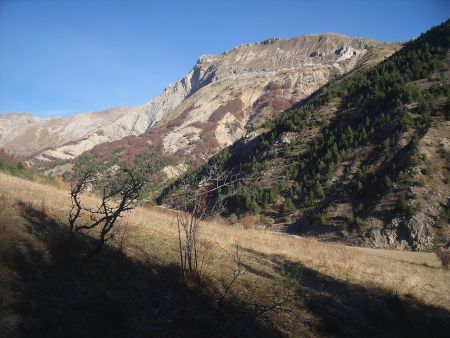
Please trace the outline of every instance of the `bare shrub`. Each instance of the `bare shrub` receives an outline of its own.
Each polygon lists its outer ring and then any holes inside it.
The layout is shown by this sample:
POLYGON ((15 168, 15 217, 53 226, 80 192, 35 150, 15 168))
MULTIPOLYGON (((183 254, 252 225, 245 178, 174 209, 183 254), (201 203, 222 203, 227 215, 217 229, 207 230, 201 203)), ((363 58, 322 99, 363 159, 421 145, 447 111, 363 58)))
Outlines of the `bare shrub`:
POLYGON ((284 266, 281 267, 280 277, 277 281, 282 287, 276 291, 273 288, 273 284, 267 285, 261 284, 259 280, 255 279, 247 268, 249 265, 243 259, 241 255, 242 247, 236 242, 232 253, 231 251, 233 263, 231 267, 231 275, 227 278, 221 278, 222 290, 216 301, 224 316, 230 317, 227 319, 235 322, 238 327, 242 330, 249 321, 257 319, 267 320, 268 313, 274 313, 289 312, 289 305, 301 298, 297 293, 297 288, 300 284, 303 271, 299 268, 284 270, 284 266), (226 311, 226 309, 232 308, 234 303, 240 309, 245 309, 245 313, 231 313, 226 311))
POLYGON ((248 214, 245 214, 239 218, 239 223, 245 228, 251 228, 253 227, 260 222, 260 216, 246 213, 248 214))
POLYGON ((180 260, 180 266, 182 278, 185 278, 186 274, 192 275, 194 273, 200 277, 203 264, 199 264, 199 252, 198 247, 200 230, 202 221, 210 217, 223 211, 223 202, 224 198, 221 192, 229 186, 241 179, 240 175, 224 169, 222 165, 217 162, 213 161, 206 165, 204 178, 199 182, 195 179, 190 179, 186 177, 181 180, 181 185, 179 193, 175 198, 177 213, 178 248, 180 260))
POLYGON ((226 283, 222 278, 222 284, 224 287, 224 291, 223 291, 221 296, 218 300, 218 304, 222 302, 226 299, 227 295, 232 288, 233 286, 240 276, 247 274, 247 272, 241 260, 241 258, 239 250, 239 244, 236 244, 236 248, 233 259, 235 266, 235 267, 232 273, 232 277, 228 283, 226 283))

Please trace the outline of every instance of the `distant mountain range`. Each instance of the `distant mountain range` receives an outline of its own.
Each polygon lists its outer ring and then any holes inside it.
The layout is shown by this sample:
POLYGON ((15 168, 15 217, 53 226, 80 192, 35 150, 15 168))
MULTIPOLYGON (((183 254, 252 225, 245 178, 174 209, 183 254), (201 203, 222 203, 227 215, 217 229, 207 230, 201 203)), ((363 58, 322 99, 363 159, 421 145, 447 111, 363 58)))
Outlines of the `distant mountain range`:
POLYGON ((332 79, 343 75, 357 68, 375 64, 389 56, 400 48, 399 44, 382 43, 367 39, 353 38, 338 34, 307 35, 291 39, 269 39, 260 43, 242 45, 217 55, 206 55, 201 57, 193 68, 184 78, 166 87, 162 94, 148 103, 138 107, 110 109, 98 112, 83 113, 67 118, 41 118, 24 113, 0 115, 0 146, 10 152, 25 159, 39 167, 46 167, 68 161, 99 145, 98 151, 122 145, 132 149, 132 143, 162 145, 165 154, 171 154, 184 162, 188 160, 200 163, 219 150, 230 145, 243 136, 252 128, 277 115, 297 102, 307 97, 332 79))

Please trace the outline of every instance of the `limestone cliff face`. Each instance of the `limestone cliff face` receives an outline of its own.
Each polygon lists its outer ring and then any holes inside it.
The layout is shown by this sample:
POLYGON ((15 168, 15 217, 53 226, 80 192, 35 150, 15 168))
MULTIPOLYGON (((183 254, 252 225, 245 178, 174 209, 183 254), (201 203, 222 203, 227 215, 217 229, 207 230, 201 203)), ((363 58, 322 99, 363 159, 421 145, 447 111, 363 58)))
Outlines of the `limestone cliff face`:
POLYGON ((162 142, 165 152, 204 159, 219 149, 231 144, 244 135, 250 127, 278 114, 312 93, 325 84, 333 77, 344 74, 359 66, 380 61, 399 49, 398 45, 381 43, 366 39, 351 38, 342 35, 330 34, 308 35, 292 39, 270 39, 257 44, 242 45, 218 55, 206 55, 201 57, 191 72, 175 86, 181 86, 183 94, 189 91, 188 95, 175 107, 165 113, 154 127, 147 130, 146 137, 153 141, 162 142))
POLYGON ((242 45, 220 54, 202 56, 191 71, 181 80, 166 87, 162 94, 148 103, 138 107, 113 109, 92 113, 85 113, 66 118, 52 119, 40 119, 29 115, 25 117, 17 115, 0 116, 0 146, 24 157, 31 157, 31 161, 47 161, 52 158, 71 159, 100 144, 120 140, 126 137, 139 135, 149 143, 161 143, 167 153, 176 154, 201 160, 245 135, 248 128, 278 114, 300 100, 306 97, 325 84, 333 77, 341 75, 361 65, 378 62, 399 49, 399 45, 381 43, 367 39, 353 38, 337 34, 307 35, 292 39, 271 39, 255 44, 242 45))

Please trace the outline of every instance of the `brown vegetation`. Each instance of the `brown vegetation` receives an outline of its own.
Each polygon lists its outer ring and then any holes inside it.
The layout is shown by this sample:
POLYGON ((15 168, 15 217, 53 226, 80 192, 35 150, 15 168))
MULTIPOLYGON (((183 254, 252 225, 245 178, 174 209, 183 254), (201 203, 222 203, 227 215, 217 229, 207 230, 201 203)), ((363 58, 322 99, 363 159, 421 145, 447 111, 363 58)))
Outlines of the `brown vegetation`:
MULTIPOLYGON (((450 323, 450 273, 442 269, 434 254, 374 250, 321 243, 315 240, 210 222, 203 222, 199 239, 209 249, 202 279, 183 283, 177 278, 178 250, 176 218, 172 212, 144 208, 136 209, 126 219, 126 236, 119 236, 99 255, 87 261, 74 257, 66 247, 59 245, 61 233, 68 232, 64 220, 70 207, 70 196, 66 191, 0 174, 0 299, 0 336, 67 337, 94 336, 260 336, 344 336, 349 337, 372 336, 445 336, 450 323)), ((74 246, 85 246, 90 241, 90 235, 75 241, 74 246)), ((95 196, 85 196, 94 203, 98 202, 95 196)))
POLYGON ((93 154, 97 157, 101 159, 110 159, 115 156, 120 158, 130 164, 136 159, 136 157, 148 151, 149 144, 143 137, 139 136, 129 136, 119 140, 111 142, 106 142, 95 146, 92 150, 88 151, 93 154))
POLYGON ((221 106, 214 111, 211 115, 209 119, 209 122, 213 122, 217 123, 221 121, 227 113, 230 113, 236 117, 240 120, 242 120, 243 116, 243 111, 244 105, 243 101, 239 98, 237 98, 221 106))

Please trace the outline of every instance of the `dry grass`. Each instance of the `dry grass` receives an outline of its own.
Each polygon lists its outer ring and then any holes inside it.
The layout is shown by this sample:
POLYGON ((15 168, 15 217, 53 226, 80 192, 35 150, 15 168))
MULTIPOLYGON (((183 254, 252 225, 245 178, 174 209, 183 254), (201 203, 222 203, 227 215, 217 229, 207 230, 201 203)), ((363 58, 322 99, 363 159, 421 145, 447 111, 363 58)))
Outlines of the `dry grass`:
POLYGON ((450 258, 450 250, 446 248, 438 248, 436 251, 436 255, 437 255, 441 263, 441 265, 444 269, 449 270, 450 258))
MULTIPOLYGON (((307 267, 334 278, 368 287, 374 287, 384 289, 390 292, 402 295, 411 295, 428 304, 438 305, 450 309, 450 273, 440 268, 440 262, 435 253, 384 250, 345 246, 320 242, 314 239, 286 235, 257 229, 229 226, 218 223, 205 223, 202 228, 202 234, 204 239, 211 241, 222 251, 230 251, 236 243, 249 251, 288 260, 292 262, 298 262, 307 267)), ((176 231, 173 215, 168 211, 161 211, 156 208, 151 209, 137 209, 129 218, 129 222, 139 230, 134 232, 132 243, 140 247, 145 247, 148 238, 159 238, 163 240, 162 247, 173 246, 174 250, 176 231)), ((264 270, 270 271, 270 267, 264 270)))
MULTIPOLYGON (((232 291, 230 297, 237 300, 259 301, 281 299, 290 295, 293 291, 292 282, 302 284, 301 279, 307 280, 307 273, 326 284, 332 280, 337 289, 332 288, 326 292, 338 292, 345 285, 363 290, 380 290, 385 293, 413 299, 425 305, 450 310, 450 272, 440 268, 440 264, 435 254, 430 253, 404 252, 377 250, 322 243, 314 239, 291 236, 256 229, 226 225, 218 221, 203 223, 201 235, 204 264, 204 274, 211 283, 211 290, 217 293, 225 289, 235 267, 233 253, 237 243, 241 249, 241 257, 247 272, 232 291)), ((126 256, 135 261, 145 264, 150 263, 162 266, 170 266, 178 263, 175 216, 171 210, 157 208, 137 208, 126 217, 122 230, 126 229, 126 235, 110 245, 122 246, 126 256)), ((26 181, 0 173, 0 217, 17 217, 13 206, 21 202, 44 212, 52 218, 65 224, 70 201, 68 192, 57 188, 26 181)), ((321 335, 320 331, 309 332, 313 324, 321 321, 314 312, 292 306, 290 312, 273 314, 271 318, 280 333, 287 336, 296 336, 299 330, 313 336, 321 335)), ((12 236, 18 236, 15 242, 20 243, 22 236, 31 236, 3 228, 3 234, 7 231, 12 231, 12 236)), ((7 267, 0 265, 0 276, 12 276, 7 267)), ((94 204, 97 200, 92 196, 86 196, 94 204)), ((13 325, 13 317, 9 323, 4 325, 13 325)), ((356 333, 347 332, 350 336, 356 333)))

